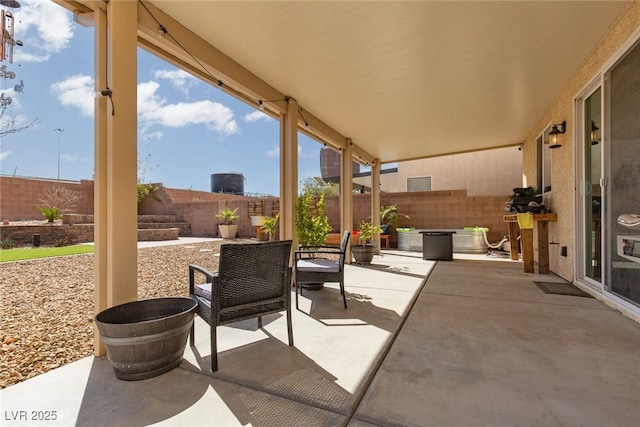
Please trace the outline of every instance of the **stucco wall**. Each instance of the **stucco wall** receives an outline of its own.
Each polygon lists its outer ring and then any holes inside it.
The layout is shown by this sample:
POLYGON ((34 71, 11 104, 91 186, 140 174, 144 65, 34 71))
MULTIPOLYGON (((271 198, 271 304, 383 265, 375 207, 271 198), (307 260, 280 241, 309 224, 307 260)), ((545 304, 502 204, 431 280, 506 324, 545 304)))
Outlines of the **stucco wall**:
POLYGON ((509 194, 514 187, 520 186, 522 179, 522 152, 516 147, 504 148, 408 161, 398 163, 398 173, 381 175, 381 190, 385 192, 403 192, 407 190, 407 177, 432 176, 432 191, 459 189, 466 189, 468 195, 473 196, 503 194, 509 194))
POLYGON ((536 126, 530 130, 523 147, 523 185, 536 185, 537 180, 536 167, 536 137, 551 123, 567 122, 567 132, 559 137, 562 147, 553 151, 551 172, 552 188, 551 202, 552 210, 558 214, 558 222, 549 224, 549 241, 559 244, 550 246, 550 267, 552 271, 569 281, 573 281, 575 226, 575 160, 574 100, 593 79, 605 64, 640 25, 640 1, 635 1, 626 9, 610 27, 608 32, 560 92, 550 107, 539 120, 536 126), (561 246, 568 246, 568 257, 559 256, 561 246))

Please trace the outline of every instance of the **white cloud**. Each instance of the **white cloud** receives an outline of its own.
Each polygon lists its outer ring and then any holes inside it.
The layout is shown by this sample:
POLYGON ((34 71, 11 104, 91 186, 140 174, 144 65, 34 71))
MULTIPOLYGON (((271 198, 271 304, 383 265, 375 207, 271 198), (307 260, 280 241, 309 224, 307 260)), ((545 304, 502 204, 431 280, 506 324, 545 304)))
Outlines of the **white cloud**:
POLYGON ((179 90, 186 95, 188 95, 189 89, 198 83, 196 78, 190 74, 182 70, 158 70, 153 73, 154 78, 159 79, 163 79, 167 80, 175 87, 179 90))
MULTIPOLYGON (((266 153, 267 157, 279 157, 280 155, 280 147, 278 146, 275 146, 266 153)), ((314 158, 314 154, 307 154, 305 151, 303 154, 303 150, 301 145, 298 145, 298 156, 301 158, 314 158)))
POLYGON ((252 112, 245 115, 243 119, 247 122, 252 123, 250 122, 255 122, 259 120, 265 120, 270 118, 269 116, 262 112, 258 110, 252 112))
POLYGON ((73 36, 73 23, 68 12, 53 2, 42 0, 21 0, 22 8, 15 15, 15 32, 14 37, 23 41, 24 47, 14 47, 14 55, 19 55, 21 62, 40 62, 47 61, 53 53, 60 52, 68 46, 73 36))
POLYGON ((1 161, 9 157, 12 153, 12 151, 3 151, 5 152, 0 152, 0 161, 1 161))
POLYGON ((266 153, 267 157, 279 158, 280 154, 280 148, 279 146, 275 146, 266 153))
MULTIPOLYGON (((139 83, 137 90, 138 100, 138 116, 141 134, 156 138, 157 134, 146 132, 149 126, 154 125, 176 128, 197 124, 201 124, 223 135, 235 134, 239 132, 239 127, 233 117, 233 111, 224 105, 213 101, 205 100, 188 103, 182 102, 170 104, 166 99, 157 94, 160 84, 154 81, 139 83)), ((82 75, 76 75, 51 85, 51 91, 63 105, 78 108, 83 116, 92 117, 94 112, 93 80, 90 76, 82 75)))
POLYGON ((82 75, 74 75, 62 81, 51 84, 51 91, 63 105, 78 108, 83 116, 93 117, 94 111, 93 84, 93 80, 90 76, 82 75))
POLYGON ((196 124, 201 124, 223 135, 231 135, 239 132, 239 128, 233 117, 233 111, 222 104, 207 100, 198 101, 189 103, 183 102, 171 104, 156 93, 160 86, 156 81, 150 81, 138 84, 138 111, 141 124, 144 127, 154 124, 176 128, 196 124))
POLYGON ((78 161, 78 157, 76 156, 69 155, 65 154, 61 154, 60 157, 62 159, 69 162, 74 162, 78 161))

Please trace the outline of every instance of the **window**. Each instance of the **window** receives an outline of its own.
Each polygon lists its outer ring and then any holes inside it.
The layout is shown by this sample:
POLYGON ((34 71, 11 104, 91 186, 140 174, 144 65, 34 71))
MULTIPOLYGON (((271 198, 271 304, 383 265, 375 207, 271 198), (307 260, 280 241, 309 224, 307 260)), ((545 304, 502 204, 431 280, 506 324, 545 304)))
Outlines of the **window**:
POLYGON ((551 150, 549 147, 551 126, 548 126, 542 134, 536 139, 537 151, 537 188, 539 193, 546 193, 551 191, 551 150))
POLYGON ((427 191, 431 191, 432 187, 431 183, 432 177, 430 176, 426 176, 422 177, 407 177, 407 192, 427 191))

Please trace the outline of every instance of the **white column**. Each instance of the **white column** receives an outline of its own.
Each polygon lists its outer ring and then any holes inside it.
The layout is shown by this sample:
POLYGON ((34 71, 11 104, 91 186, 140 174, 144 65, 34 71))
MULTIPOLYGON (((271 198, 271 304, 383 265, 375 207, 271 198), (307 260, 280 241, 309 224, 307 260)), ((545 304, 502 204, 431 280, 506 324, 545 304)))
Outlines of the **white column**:
MULTIPOLYGON (((94 210, 94 290, 95 314, 107 309, 107 207, 106 198, 107 138, 107 97, 96 98, 94 109, 94 210)), ((106 11, 96 7, 94 14, 94 43, 95 85, 94 90, 101 90, 107 87, 106 75, 107 57, 107 28, 106 11)), ((94 325, 94 356, 101 356, 105 354, 105 348, 97 329, 94 325)))
MULTIPOLYGON (((341 152, 341 168, 340 191, 341 233, 346 230, 353 231, 353 194, 352 190, 353 186, 353 147, 351 139, 347 137, 345 147, 341 152)), ((351 263, 350 244, 345 262, 349 264, 351 263)))
MULTIPOLYGON (((376 159, 371 167, 371 216, 373 225, 380 225, 380 175, 381 165, 379 159, 376 159)), ((376 244, 378 249, 381 248, 380 241, 380 235, 381 234, 377 233, 374 238, 376 244)))
POLYGON ((296 99, 288 98, 288 111, 281 119, 280 169, 280 218, 279 223, 281 240, 286 240, 290 239, 294 240, 294 247, 297 247, 297 237, 295 233, 294 221, 295 215, 295 206, 297 202, 298 190, 298 105, 296 99))
POLYGON ((137 300, 137 14, 138 6, 136 1, 109 1, 107 5, 108 39, 107 58, 108 79, 107 83, 113 94, 107 101, 106 113, 107 123, 106 172, 101 176, 106 178, 106 196, 98 203, 106 203, 106 215, 107 307, 137 300))

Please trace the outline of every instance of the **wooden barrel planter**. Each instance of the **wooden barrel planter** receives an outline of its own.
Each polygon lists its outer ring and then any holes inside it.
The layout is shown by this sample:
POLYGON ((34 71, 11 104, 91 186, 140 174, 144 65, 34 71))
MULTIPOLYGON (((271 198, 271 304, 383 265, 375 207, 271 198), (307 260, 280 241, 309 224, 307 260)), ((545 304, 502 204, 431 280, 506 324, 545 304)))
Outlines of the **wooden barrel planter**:
POLYGON ((139 380, 154 377, 173 369, 181 363, 188 336, 190 331, 197 302, 190 298, 174 297, 170 298, 160 298, 136 301, 115 306, 101 312, 94 319, 106 348, 108 356, 117 378, 123 380, 139 380))

